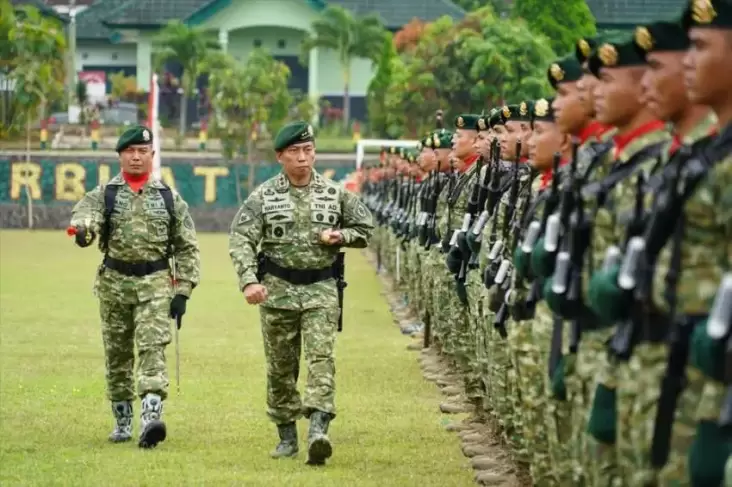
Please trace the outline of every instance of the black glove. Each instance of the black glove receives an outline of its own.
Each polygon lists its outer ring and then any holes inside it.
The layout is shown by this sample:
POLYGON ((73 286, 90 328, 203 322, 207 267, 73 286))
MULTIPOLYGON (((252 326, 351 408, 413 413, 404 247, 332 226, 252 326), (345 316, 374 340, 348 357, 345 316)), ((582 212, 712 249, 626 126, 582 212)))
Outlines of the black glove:
POLYGON ((96 236, 93 230, 83 227, 77 227, 75 235, 75 242, 79 247, 84 248, 92 244, 96 236))
MULTIPOLYGON (((186 310, 186 304, 188 297, 180 294, 176 294, 173 298, 170 305, 170 317, 174 319, 181 318, 185 314, 186 310)), ((182 320, 177 319, 178 329, 181 327, 182 320)))

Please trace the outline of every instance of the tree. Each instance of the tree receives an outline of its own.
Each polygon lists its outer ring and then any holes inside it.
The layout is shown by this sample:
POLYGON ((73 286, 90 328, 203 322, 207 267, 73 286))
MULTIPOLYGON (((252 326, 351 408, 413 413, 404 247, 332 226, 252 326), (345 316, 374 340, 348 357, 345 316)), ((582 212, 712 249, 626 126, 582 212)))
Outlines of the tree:
POLYGON ((398 53, 407 52, 411 52, 415 48, 422 36, 426 25, 426 23, 416 18, 414 18, 395 34, 393 40, 393 46, 398 53))
POLYGON ((585 0, 515 0, 512 11, 512 17, 525 20, 534 33, 544 35, 549 39, 551 46, 556 53, 562 54, 571 51, 578 38, 596 35, 596 22, 585 0))
POLYGON ((386 36, 384 42, 381 57, 377 66, 377 70, 368 87, 366 98, 367 108, 371 130, 376 133, 384 135, 388 134, 388 115, 389 109, 387 103, 387 93, 393 81, 394 63, 399 60, 395 47, 396 39, 393 43, 390 36, 386 36))
MULTIPOLYGON (((0 35, 9 40, 1 47, 4 73, 14 85, 14 95, 25 121, 26 137, 26 163, 30 162, 31 123, 38 117, 39 109, 51 102, 62 98, 64 91, 64 64, 66 45, 62 27, 58 21, 42 16, 36 8, 29 6, 18 7, 15 11, 5 2, 0 2, 0 35)), ((30 228, 33 224, 32 201, 26 185, 26 194, 28 201, 28 220, 30 228)))
POLYGON ((454 3, 469 12, 482 8, 489 5, 499 16, 506 14, 510 11, 510 6, 511 0, 453 0, 454 3))
MULTIPOLYGON (((435 110, 449 108, 452 114, 469 112, 477 113, 504 103, 522 101, 546 95, 550 88, 546 79, 546 68, 555 56, 544 37, 531 32, 522 21, 497 19, 491 7, 484 7, 468 14, 459 24, 446 17, 428 24, 414 49, 404 53, 389 65, 391 81, 387 87, 378 87, 387 109, 386 120, 387 131, 392 137, 404 134, 414 138, 432 127, 435 110)), ((369 105, 369 116, 380 116, 378 104, 373 103, 369 105)))
POLYGON ((209 39, 203 30, 190 27, 177 20, 170 22, 165 26, 154 40, 156 58, 158 62, 174 61, 179 63, 183 70, 181 82, 182 93, 181 98, 180 123, 180 136, 184 138, 187 127, 187 101, 201 72, 202 65, 212 50, 220 49, 219 43, 209 39))
POLYGON ((304 61, 308 59, 310 50, 316 48, 330 49, 336 53, 343 77, 343 128, 347 131, 349 127, 350 115, 350 96, 349 92, 351 77, 351 65, 353 60, 359 58, 368 59, 375 63, 380 55, 386 31, 378 17, 371 15, 358 18, 354 18, 350 12, 339 6, 328 6, 312 24, 312 33, 305 37, 302 46, 303 52, 301 58, 304 61))
MULTIPOLYGON (((249 56, 245 65, 241 66, 233 62, 223 69, 212 72, 209 77, 212 105, 216 114, 215 126, 222 144, 222 152, 225 159, 232 160, 238 152, 242 151, 242 144, 247 144, 249 168, 248 181, 248 192, 253 191, 254 177, 253 157, 251 157, 251 145, 252 135, 257 127, 266 126, 271 133, 275 133, 283 124, 287 118, 292 99, 288 89, 290 70, 285 64, 274 59, 267 51, 256 49, 249 56)), ((239 182, 239 165, 235 165, 237 177, 237 198, 242 201, 241 188, 239 182)))

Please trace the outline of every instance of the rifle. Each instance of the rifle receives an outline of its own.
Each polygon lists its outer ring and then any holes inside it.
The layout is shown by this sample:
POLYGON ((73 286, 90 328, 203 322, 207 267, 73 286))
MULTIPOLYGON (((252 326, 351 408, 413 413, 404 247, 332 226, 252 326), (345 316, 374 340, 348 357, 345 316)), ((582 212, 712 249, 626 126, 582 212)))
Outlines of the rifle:
POLYGON ((437 232, 437 213, 439 198, 442 188, 440 172, 440 163, 438 160, 438 165, 434 177, 433 190, 428 210, 428 215, 425 227, 425 237, 424 248, 428 249, 432 246, 440 242, 437 232))
POLYGON ((723 277, 716 295, 707 324, 706 330, 709 337, 717 341, 725 341, 725 353, 724 382, 727 387, 725 397, 719 418, 718 423, 722 428, 728 429, 732 424, 732 307, 732 273, 727 273, 723 277))
MULTIPOLYGON (((501 299, 501 303, 499 307, 493 324, 502 338, 507 338, 507 333, 505 323, 508 317, 508 306, 505 299, 510 282, 507 278, 511 263, 510 259, 504 258, 501 263, 493 283, 502 287, 498 294, 501 299)), ((509 204, 503 219, 502 239, 505 240, 509 238, 509 231, 511 219, 514 217, 518 197, 519 183, 519 175, 518 168, 522 146, 521 140, 519 139, 516 146, 516 160, 512 172, 512 180, 509 198, 509 204)), ((517 244, 517 239, 515 235, 512 242, 511 257, 517 244)))
MULTIPOLYGON (((559 176, 560 154, 556 152, 553 159, 552 172, 552 180, 548 196, 543 208, 542 217, 540 222, 533 221, 529 226, 526 232, 526 237, 522 245, 521 250, 526 256, 525 258, 530 259, 530 255, 539 238, 545 234, 549 215, 553 214, 559 201, 558 190, 560 175, 559 176)), ((526 308, 533 312, 541 296, 541 287, 544 281, 536 276, 532 282, 531 287, 526 300, 526 308)))
POLYGON ((338 252, 333 265, 334 277, 336 281, 337 293, 338 297, 339 313, 337 328, 337 332, 341 332, 343 327, 343 316, 344 290, 347 286, 347 282, 345 280, 345 252, 338 252))
POLYGON ((483 161, 481 156, 476 163, 475 180, 473 183, 472 190, 463 219, 462 227, 456 238, 455 244, 451 250, 451 254, 456 249, 455 256, 460 258, 460 267, 456 276, 456 289, 459 299, 463 305, 467 305, 468 301, 467 294, 465 287, 465 281, 467 276, 468 264, 471 255, 469 246, 467 245, 466 236, 478 212, 478 200, 480 189, 480 184, 479 177, 483 161))
POLYGON ((470 257, 468 263, 468 270, 479 268, 479 259, 482 242, 483 230, 495 207, 495 201, 498 199, 489 191, 494 178, 498 177, 498 170, 494 168, 494 151, 497 150, 497 139, 494 138, 491 144, 489 158, 488 162, 485 166, 483 178, 480 184, 477 208, 481 210, 480 214, 469 231, 466 238, 468 246, 470 250, 470 257), (493 197, 491 202, 488 198, 489 194, 493 197))
MULTIPOLYGON (((503 241, 497 238, 498 220, 497 216, 492 219, 489 240, 489 246, 490 250, 487 258, 488 264, 484 272, 483 279, 484 287, 489 290, 493 286, 500 262, 498 258, 502 250, 503 245, 503 241)), ((494 176, 494 181, 491 182, 492 186, 489 189, 490 192, 487 211, 491 214, 490 208, 492 204, 495 212, 500 202, 500 196, 502 192, 498 178, 494 176)), ((494 174, 496 174, 499 162, 498 158, 501 151, 497 149, 494 153, 494 161, 496 165, 494 169, 494 174)))
MULTIPOLYGON (((445 234, 442 239, 441 248, 443 253, 448 253, 451 246, 451 235, 452 205, 448 203, 447 208, 447 225, 445 234)), ((449 198, 453 191, 456 183, 455 178, 456 180, 454 165, 452 158, 450 161, 450 169, 448 189, 447 193, 449 198)))
MULTIPOLYGON (((645 267, 643 262, 645 258, 645 239, 639 236, 643 229, 644 215, 643 201, 644 197, 644 181, 643 172, 637 175, 635 207, 632 221, 628 225, 625 241, 625 256, 622 261, 618 277, 618 286, 627 294, 635 294, 635 302, 631 308, 631 318, 624 321, 618 325, 616 331, 611 340, 610 347, 615 356, 622 360, 627 361, 630 357, 639 333, 643 328, 647 330, 651 295, 646 289, 641 290, 637 288, 637 278, 641 272, 641 267, 645 267)), ((644 287, 650 286, 650 279, 643 279, 644 287)))

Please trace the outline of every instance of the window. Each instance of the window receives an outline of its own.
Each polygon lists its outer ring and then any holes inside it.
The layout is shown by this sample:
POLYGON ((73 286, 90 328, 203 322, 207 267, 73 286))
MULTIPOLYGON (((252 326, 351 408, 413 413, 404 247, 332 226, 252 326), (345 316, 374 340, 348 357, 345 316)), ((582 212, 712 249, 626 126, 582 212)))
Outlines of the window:
POLYGON ((111 56, 112 60, 117 60, 118 58, 118 54, 113 52, 111 56))
POLYGON ((255 39, 253 43, 254 47, 257 48, 261 47, 262 45, 262 41, 259 39, 255 39))
POLYGON ((279 49, 284 49, 286 46, 286 41, 282 39, 280 39, 279 41, 278 39, 277 45, 279 49))

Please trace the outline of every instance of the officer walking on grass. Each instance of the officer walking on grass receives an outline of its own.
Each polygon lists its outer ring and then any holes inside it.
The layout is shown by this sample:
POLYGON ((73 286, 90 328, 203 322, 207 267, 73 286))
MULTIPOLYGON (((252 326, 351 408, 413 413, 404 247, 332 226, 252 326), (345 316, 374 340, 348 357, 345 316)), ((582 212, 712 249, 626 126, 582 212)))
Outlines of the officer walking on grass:
POLYGON ((335 417, 334 394, 334 343, 342 308, 342 247, 365 248, 373 231, 372 215, 360 198, 314 171, 315 146, 312 126, 304 122, 294 122, 283 127, 275 137, 274 150, 283 171, 255 189, 237 213, 231 227, 229 250, 239 281, 239 287, 249 304, 259 305, 267 368, 267 404, 269 417, 277 425, 280 441, 271 456, 275 458, 295 456, 298 451, 296 420, 303 415, 311 420, 308 438, 308 465, 323 465, 333 452, 327 435, 329 423, 335 417), (308 372, 307 383, 302 401, 297 389, 301 345, 304 349, 308 372))
POLYGON ((95 295, 99 298, 106 367, 107 393, 117 425, 109 437, 111 442, 123 442, 132 439, 132 402, 136 393, 142 401, 139 447, 153 448, 166 437, 166 427, 161 419, 163 402, 166 398, 169 382, 166 367, 165 348, 171 341, 170 318, 176 318, 179 327, 186 310, 186 303, 200 278, 200 254, 194 225, 186 203, 179 194, 161 182, 150 177, 154 152, 152 145, 152 133, 144 125, 129 129, 121 136, 116 147, 121 166, 121 173, 88 193, 74 206, 69 231, 79 247, 89 247, 99 235, 99 248, 105 256, 98 270, 94 287, 95 295), (136 392, 133 373, 135 345, 138 350, 136 392))

